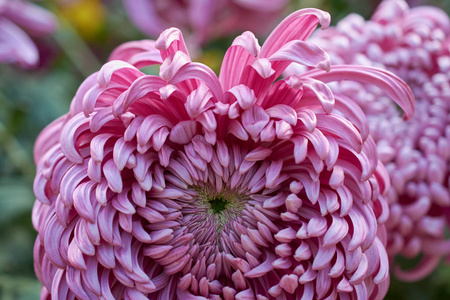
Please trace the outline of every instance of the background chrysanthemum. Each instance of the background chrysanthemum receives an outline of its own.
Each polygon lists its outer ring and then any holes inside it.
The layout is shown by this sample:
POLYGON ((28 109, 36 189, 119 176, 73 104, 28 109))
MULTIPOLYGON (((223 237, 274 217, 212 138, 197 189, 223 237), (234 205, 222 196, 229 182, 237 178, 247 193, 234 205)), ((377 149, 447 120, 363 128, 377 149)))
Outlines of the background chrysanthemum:
POLYGON ((33 41, 29 36, 42 36, 52 33, 56 28, 56 19, 50 12, 26 0, 2 0, 0 3, 0 62, 5 63, 16 63, 26 68, 35 66, 39 60, 39 53, 33 41))
POLYGON ((284 299, 334 299, 382 299, 389 285, 388 259, 384 246, 388 205, 384 196, 390 185, 385 168, 378 161, 375 143, 368 133, 368 125, 363 113, 351 98, 332 93, 325 82, 340 80, 358 80, 378 85, 405 110, 405 117, 411 117, 413 110, 413 96, 406 84, 390 73, 371 67, 335 66, 331 69, 328 55, 318 47, 305 41, 320 22, 324 29, 329 25, 329 14, 318 10, 306 9, 291 14, 273 32, 261 48, 252 32, 247 32, 236 38, 226 54, 218 77, 205 65, 191 61, 180 31, 174 28, 164 31, 158 40, 125 43, 113 52, 109 62, 83 82, 73 100, 69 113, 49 125, 40 135, 35 145, 35 160, 38 165, 34 188, 37 199, 33 212, 33 223, 38 233, 34 252, 36 273, 43 285, 41 298, 115 299, 266 299, 273 297, 284 299), (277 80, 286 67, 294 62, 318 69, 277 80), (138 68, 160 64, 159 76, 145 75, 138 68))
POLYGON ((282 13, 290 1, 286 0, 208 0, 204 1, 192 0, 183 1, 181 0, 123 0, 129 16, 135 25, 143 32, 152 38, 157 38, 165 29, 173 26, 181 29, 189 45, 198 51, 197 47, 203 45, 213 39, 230 36, 248 30, 258 34, 264 35, 268 33, 272 27, 280 18, 282 13))
POLYGON ((367 94, 369 87, 351 83, 336 85, 333 90, 349 95, 355 98, 367 115, 370 125, 371 134, 376 142, 381 161, 385 164, 391 178, 392 186, 389 195, 391 215, 386 225, 388 229, 388 253, 392 259, 398 254, 409 259, 424 255, 416 268, 406 271, 396 268, 395 273, 401 279, 409 281, 421 279, 433 271, 442 257, 450 254, 450 242, 445 239, 445 232, 449 229, 450 207, 449 181, 450 151, 450 38, 450 22, 446 13, 435 7, 418 7, 410 9, 404 0, 385 0, 369 21, 365 21, 360 15, 353 14, 338 23, 336 27, 324 32, 317 32, 313 40, 329 53, 333 62, 376 66, 388 69, 406 81, 411 87, 416 98, 416 115, 407 122, 403 122, 395 105, 381 92, 372 89, 367 94))

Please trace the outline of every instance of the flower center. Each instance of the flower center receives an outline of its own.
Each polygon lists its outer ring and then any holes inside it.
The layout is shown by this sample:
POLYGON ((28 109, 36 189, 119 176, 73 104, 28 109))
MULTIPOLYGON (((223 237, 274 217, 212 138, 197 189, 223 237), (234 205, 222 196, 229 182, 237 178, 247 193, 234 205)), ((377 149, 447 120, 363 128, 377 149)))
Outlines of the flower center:
POLYGON ((203 187, 201 188, 197 188, 198 196, 198 200, 200 201, 200 205, 206 209, 210 215, 231 217, 236 214, 240 212, 244 208, 246 201, 245 195, 242 195, 235 191, 229 190, 223 190, 220 192, 218 192, 211 187, 203 187))
POLYGON ((216 196, 212 198, 209 200, 209 204, 212 210, 215 214, 218 214, 225 210, 227 208, 228 202, 221 196, 223 195, 216 195, 216 196))
POLYGON ((216 236, 218 239, 222 230, 228 228, 228 224, 240 216, 248 200, 245 194, 242 194, 234 190, 224 189, 219 192, 212 186, 207 185, 198 187, 200 186, 194 188, 197 193, 196 205, 199 215, 194 218, 199 221, 201 218, 204 226, 211 226, 211 228, 215 228, 216 236))

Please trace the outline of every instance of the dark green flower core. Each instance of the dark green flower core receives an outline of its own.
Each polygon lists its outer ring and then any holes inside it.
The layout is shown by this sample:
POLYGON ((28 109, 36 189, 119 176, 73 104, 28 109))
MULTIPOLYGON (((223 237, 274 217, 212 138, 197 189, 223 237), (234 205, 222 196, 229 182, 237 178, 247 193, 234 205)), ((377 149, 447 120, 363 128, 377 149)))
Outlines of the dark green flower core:
POLYGON ((196 202, 197 213, 206 213, 205 218, 211 218, 215 224, 219 233, 223 228, 223 226, 229 222, 238 218, 248 202, 249 198, 244 194, 238 192, 238 191, 225 188, 219 192, 213 187, 209 185, 197 187, 192 188, 197 192, 196 202))
POLYGON ((221 212, 227 208, 228 203, 224 198, 222 195, 217 195, 208 201, 211 207, 211 208, 215 214, 217 214, 221 212))

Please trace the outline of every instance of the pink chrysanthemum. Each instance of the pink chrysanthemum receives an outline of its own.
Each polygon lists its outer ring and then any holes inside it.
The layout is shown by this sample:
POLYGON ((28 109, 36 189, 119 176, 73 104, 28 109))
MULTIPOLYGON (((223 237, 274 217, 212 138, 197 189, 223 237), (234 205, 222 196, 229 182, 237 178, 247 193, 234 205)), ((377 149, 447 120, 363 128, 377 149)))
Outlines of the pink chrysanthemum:
POLYGON ((26 68, 35 66, 39 60, 39 53, 34 43, 27 34, 35 36, 40 36, 52 33, 56 28, 56 19, 50 12, 38 6, 23 0, 0 0, 0 63, 16 63, 26 68))
POLYGON ((69 113, 52 123, 41 133, 35 147, 35 160, 38 166, 34 188, 37 199, 33 212, 33 223, 38 233, 34 251, 36 274, 43 284, 42 298, 73 299, 270 299, 382 299, 389 285, 388 259, 384 246, 385 230, 383 225, 388 215, 388 205, 383 195, 390 186, 384 166, 378 163, 375 144, 368 134, 368 125, 362 112, 352 100, 332 93, 324 82, 356 79, 377 84, 396 100, 409 117, 413 111, 413 96, 406 84, 393 75, 375 68, 337 66, 328 72, 317 70, 277 80, 287 66, 294 62, 329 71, 330 65, 328 55, 316 46, 305 41, 319 23, 324 27, 329 26, 329 14, 318 10, 306 9, 293 13, 280 24, 261 48, 252 32, 247 32, 236 38, 225 55, 219 77, 207 66, 191 61, 180 31, 174 28, 164 31, 157 41, 130 42, 113 51, 110 61, 81 85, 72 103, 69 113), (145 75, 138 68, 161 64, 159 76, 145 75))
POLYGON ((281 15, 282 11, 288 4, 289 0, 204 0, 200 1, 196 0, 124 0, 125 6, 131 19, 141 31, 153 38, 157 38, 161 34, 164 29, 174 26, 182 30, 187 40, 187 44, 196 47, 207 42, 212 38, 216 38, 224 36, 229 36, 238 32, 249 30, 257 34, 266 34, 281 15))
POLYGON ((450 241, 445 241, 445 231, 449 229, 450 219, 449 168, 450 164, 450 23, 447 15, 438 8, 428 7, 420 7, 409 9, 405 1, 393 1, 383 2, 369 22, 357 15, 350 15, 326 32, 318 32, 312 40, 329 53, 333 62, 376 66, 386 68, 399 76, 411 86, 416 99, 416 115, 407 122, 403 122, 396 108, 387 97, 378 91, 367 92, 368 87, 348 83, 335 86, 333 90, 354 97, 368 116, 371 133, 377 144, 381 161, 385 164, 391 178, 392 186, 389 197, 391 215, 386 225, 388 230, 388 240, 387 251, 391 258, 400 255, 410 258, 423 254, 422 262, 414 269, 407 271, 396 268, 395 273, 401 279, 410 281, 422 278, 434 270, 442 256, 450 254, 450 241))

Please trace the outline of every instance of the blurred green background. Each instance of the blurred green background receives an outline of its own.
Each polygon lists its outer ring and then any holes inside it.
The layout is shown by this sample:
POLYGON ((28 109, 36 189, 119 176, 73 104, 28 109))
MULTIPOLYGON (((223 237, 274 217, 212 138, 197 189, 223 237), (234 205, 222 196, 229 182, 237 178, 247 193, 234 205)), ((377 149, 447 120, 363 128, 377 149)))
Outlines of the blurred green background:
MULTIPOLYGON (((56 14, 60 23, 59 29, 52 37, 36 40, 41 53, 41 62, 38 68, 33 70, 23 70, 14 66, 0 65, 0 300, 25 299, 39 299, 40 284, 34 276, 33 265, 33 246, 36 234, 31 223, 31 210, 35 200, 32 189, 35 168, 32 155, 33 143, 39 132, 54 119, 67 112, 72 98, 83 79, 100 68, 114 48, 125 41, 145 38, 128 20, 120 0, 75 0, 67 1, 39 1, 39 3, 56 14)), ((431 276, 419 282, 413 283, 401 283, 392 278, 390 291, 386 299, 450 299, 450 268, 442 264, 431 276)), ((371 15, 379 1, 355 0, 341 0, 337 1, 323 0, 292 1, 289 11, 305 7, 317 7, 331 12, 333 25, 350 12, 356 12, 367 18, 371 15)), ((230 38, 212 42, 206 49, 200 60, 210 65, 218 67, 224 52, 234 37, 230 38)), ((450 13, 450 0, 436 1, 428 1, 412 0, 413 5, 424 3, 439 6, 450 13)))

